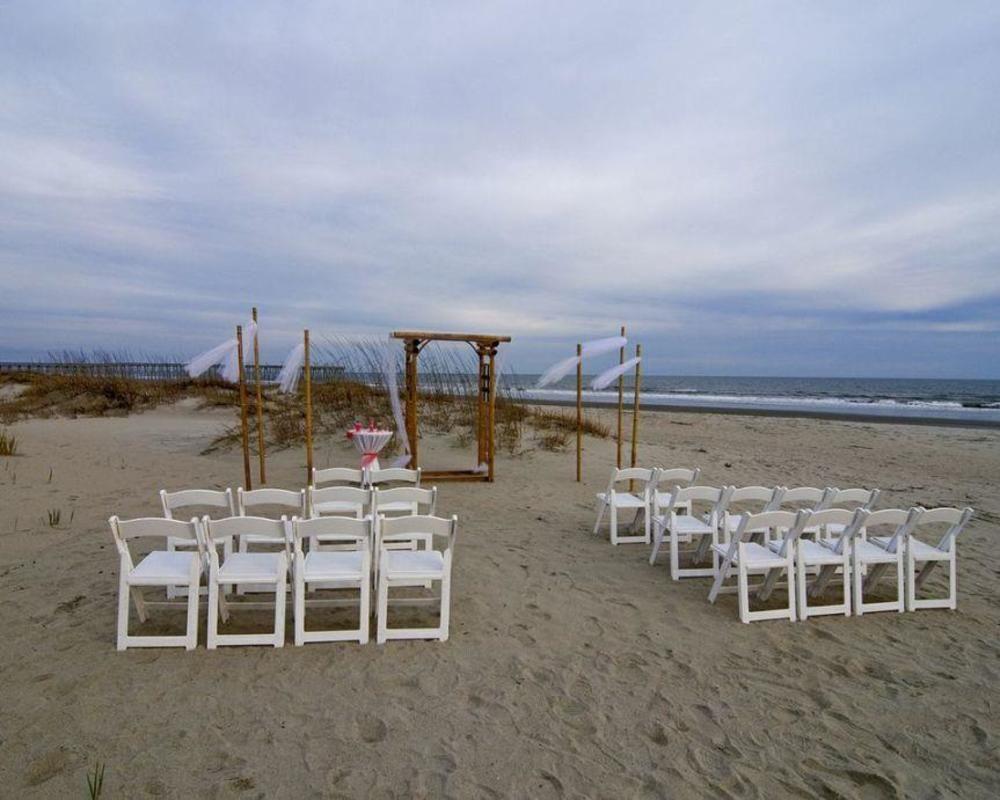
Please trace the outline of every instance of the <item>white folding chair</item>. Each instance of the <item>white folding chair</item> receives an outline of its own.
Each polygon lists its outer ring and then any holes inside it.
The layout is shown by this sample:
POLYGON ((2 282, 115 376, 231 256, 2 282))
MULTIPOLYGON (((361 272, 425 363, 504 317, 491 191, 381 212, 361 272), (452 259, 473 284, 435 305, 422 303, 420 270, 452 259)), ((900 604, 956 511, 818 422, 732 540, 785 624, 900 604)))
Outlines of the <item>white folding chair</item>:
POLYGON ((368 470, 366 478, 367 486, 374 487, 385 484, 405 484, 420 488, 422 468, 412 469, 397 467, 391 467, 382 469, 368 470))
MULTIPOLYGON (((276 538, 285 535, 287 519, 275 520, 249 516, 243 517, 236 516, 219 520, 203 517, 202 528, 209 556, 209 596, 207 645, 210 650, 219 646, 268 644, 278 647, 284 646, 285 602, 288 568, 288 547, 279 552, 253 553, 233 553, 220 565, 216 548, 222 542, 243 536, 267 537, 276 538), (226 587, 244 584, 272 586, 275 594, 274 607, 274 632, 262 634, 218 634, 219 615, 225 623, 230 617, 230 606, 225 597, 226 587)), ((238 603, 241 608, 260 608, 260 604, 238 603)))
MULTIPOLYGON (((227 488, 223 490, 211 490, 195 489, 170 492, 161 489, 159 493, 164 519, 174 519, 174 512, 184 510, 183 516, 188 517, 193 516, 199 518, 204 515, 207 509, 214 509, 210 516, 224 517, 234 516, 236 512, 231 489, 227 488)), ((189 541, 182 539, 167 539, 167 551, 172 552, 178 549, 191 549, 193 545, 189 541)), ((166 590, 168 600, 186 596, 186 588, 167 585, 166 590)), ((229 543, 223 555, 227 558, 231 552, 231 543, 229 543)))
POLYGON ((865 520, 861 535, 854 538, 852 562, 853 591, 853 613, 858 616, 871 612, 894 611, 901 613, 905 610, 904 554, 909 533, 917 523, 924 509, 914 507, 908 510, 888 509, 870 512, 865 520), (896 599, 891 601, 865 601, 865 593, 870 593, 892 566, 895 566, 896 584, 896 599), (874 530, 876 535, 871 537, 879 543, 867 540, 874 530), (887 534, 878 535, 881 530, 887 531, 887 534))
MULTIPOLYGON (((797 599, 797 611, 799 620, 805 620, 811 616, 838 614, 851 615, 851 555, 854 538, 860 531, 869 513, 861 508, 853 510, 838 508, 810 512, 803 532, 814 531, 817 535, 816 541, 800 537, 796 544, 795 551, 797 599), (838 603, 816 604, 810 607, 808 597, 819 597, 827 584, 838 570, 842 573, 842 600, 838 603), (821 536, 823 531, 829 530, 831 526, 836 526, 840 533, 834 538, 821 536), (807 574, 810 570, 818 573, 812 587, 807 586, 807 574)), ((776 550, 777 542, 772 542, 768 544, 772 550, 776 550)))
MULTIPOLYGON (((262 488, 254 490, 245 490, 240 486, 237 491, 237 502, 238 516, 253 516, 273 518, 283 516, 306 517, 306 499, 305 490, 296 491, 273 488, 262 488)), ((286 535, 279 537, 263 537, 250 534, 240 536, 237 545, 238 552, 245 553, 250 551, 251 546, 276 547, 285 548, 291 537, 290 523, 286 523, 286 535)), ((251 592, 270 592, 274 588, 267 585, 256 587, 252 585, 241 585, 236 589, 239 596, 251 592)))
MULTIPOLYGON (((371 593, 371 550, 369 521, 344 517, 322 517, 308 520, 296 518, 292 520, 294 555, 293 581, 294 587, 294 631, 295 643, 298 647, 307 642, 354 641, 364 644, 369 638, 370 599, 371 593), (356 629, 340 630, 305 630, 306 610, 306 591, 310 588, 357 588, 359 592, 359 624, 356 629), (311 547, 307 555, 303 550, 304 538, 319 544, 315 547, 311 547), (324 545, 334 545, 338 549, 324 549, 324 545)), ((313 601, 330 604, 343 601, 338 600, 313 601)))
POLYGON ((689 577, 709 577, 715 575, 713 566, 697 567, 680 567, 680 544, 698 540, 692 559, 695 564, 699 563, 711 552, 709 548, 719 542, 719 529, 733 487, 716 488, 699 486, 683 487, 677 486, 672 493, 664 493, 668 503, 666 513, 660 514, 659 502, 660 492, 652 498, 653 510, 653 543, 649 563, 654 565, 665 535, 669 537, 670 573, 673 580, 689 577), (708 510, 695 514, 694 504, 710 503, 708 510))
POLYGON ((196 518, 188 522, 158 518, 142 518, 122 521, 115 515, 108 520, 120 558, 117 633, 117 650, 124 650, 130 647, 182 647, 192 651, 197 645, 199 586, 203 567, 201 538, 196 518), (185 587, 187 618, 186 634, 182 636, 148 635, 132 635, 128 634, 129 596, 133 599, 140 621, 146 622, 146 605, 181 605, 177 603, 145 601, 140 588, 150 586, 171 586, 185 587), (136 566, 128 546, 128 541, 139 538, 159 538, 168 543, 172 540, 195 548, 195 550, 181 549, 153 550, 144 556, 136 566))
POLYGON ((643 542, 649 544, 651 539, 650 495, 654 484, 655 469, 633 468, 613 469, 606 492, 596 494, 598 503, 597 516, 593 533, 598 534, 605 513, 609 511, 610 542, 614 545, 624 543, 643 542), (635 517, 632 523, 633 530, 640 514, 644 517, 644 535, 623 536, 618 533, 618 512, 631 510, 635 512, 635 517), (614 487, 625 481, 637 481, 641 484, 639 492, 619 491, 614 487))
MULTIPOLYGON (((742 521, 742 517, 747 513, 756 514, 779 509, 784 491, 783 487, 746 486, 738 488, 734 487, 730 495, 720 532, 721 544, 727 544, 735 533, 742 521)), ((765 529, 751 531, 753 538, 761 541, 767 538, 770 532, 765 529)))
MULTIPOLYGON (((678 486, 682 488, 695 485, 699 479, 701 474, 700 468, 691 469, 683 468, 674 468, 670 469, 656 468, 653 476, 653 480, 650 490, 650 500, 661 508, 666 508, 670 501, 670 495, 673 488, 678 486), (660 485, 668 487, 667 491, 659 491, 660 485)), ((677 506, 678 513, 691 514, 690 506, 677 506)))
MULTIPOLYGON (((906 544, 906 607, 908 611, 936 608, 955 609, 957 604, 957 580, 956 539, 972 518, 974 511, 968 507, 962 510, 954 508, 921 509, 921 513, 915 525, 908 533, 906 544), (949 565, 949 585, 947 598, 918 598, 917 593, 938 564, 945 562, 949 565), (948 526, 936 545, 932 545, 916 539, 918 533, 926 535, 931 533, 931 526, 948 526), (915 570, 918 562, 923 565, 919 573, 915 570)), ((867 540, 876 546, 889 550, 892 544, 890 539, 869 536, 867 540)))
POLYGON ((379 489, 375 487, 372 494, 372 513, 374 517, 381 515, 388 516, 422 514, 434 516, 436 511, 437 491, 436 487, 425 489, 413 487, 400 487, 385 489, 379 489))
POLYGON ((808 518, 809 512, 768 511, 756 514, 744 513, 729 543, 713 545, 713 550, 722 557, 709 598, 713 605, 720 592, 736 590, 739 597, 739 614, 742 623, 772 619, 796 620, 796 604, 794 546, 808 518), (787 575, 787 606, 783 608, 754 611, 750 609, 750 573, 764 575, 764 582, 758 586, 757 599, 766 601, 782 571, 787 575), (755 533, 763 530, 776 532, 782 537, 777 551, 751 540, 755 533), (734 567, 738 581, 736 587, 726 587, 724 583, 734 567))
POLYGON ((365 478, 362 470, 358 469, 339 467, 320 469, 314 467, 312 471, 310 485, 316 487, 333 483, 361 488, 365 487, 365 478))
MULTIPOLYGON (((422 515, 380 519, 377 528, 377 556, 379 560, 377 604, 377 643, 383 643, 389 639, 429 639, 448 640, 452 561, 457 531, 457 516, 447 519, 422 515), (438 626, 433 628, 389 628, 388 623, 389 590, 394 588, 423 586, 428 581, 440 581, 440 617, 438 626), (398 550, 388 547, 395 542, 404 542, 427 535, 442 538, 446 541, 443 550, 398 550)), ((422 602, 407 598, 406 603, 422 602)))
MULTIPOLYGON (((830 487, 823 488, 800 486, 802 487, 781 487, 781 497, 777 505, 769 510, 781 510, 796 511, 800 510, 821 511, 828 507, 829 502, 836 490, 830 487)), ((815 536, 818 532, 813 528, 807 528, 802 535, 807 536, 815 536)))

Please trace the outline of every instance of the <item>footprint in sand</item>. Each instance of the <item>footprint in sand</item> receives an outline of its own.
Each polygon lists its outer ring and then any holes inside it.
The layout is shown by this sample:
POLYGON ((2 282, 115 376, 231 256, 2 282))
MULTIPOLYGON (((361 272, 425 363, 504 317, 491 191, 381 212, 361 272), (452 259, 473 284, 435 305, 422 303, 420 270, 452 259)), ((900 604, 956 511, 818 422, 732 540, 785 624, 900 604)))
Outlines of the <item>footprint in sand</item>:
POLYGON ((358 732, 359 738, 366 743, 377 743, 382 741, 386 738, 387 732, 387 727, 384 721, 371 715, 363 714, 356 717, 356 725, 358 732))

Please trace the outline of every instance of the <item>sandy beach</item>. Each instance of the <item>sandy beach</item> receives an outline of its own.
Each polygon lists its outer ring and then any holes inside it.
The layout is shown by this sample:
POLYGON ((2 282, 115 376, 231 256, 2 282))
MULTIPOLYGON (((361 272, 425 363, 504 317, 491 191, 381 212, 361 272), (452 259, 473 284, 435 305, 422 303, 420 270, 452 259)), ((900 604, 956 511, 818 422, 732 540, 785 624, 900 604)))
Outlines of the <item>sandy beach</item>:
MULTIPOLYGON (((593 534, 594 492, 603 488, 614 460, 613 440, 586 440, 584 483, 573 482, 573 453, 536 450, 498 455, 496 484, 441 485, 439 509, 459 516, 450 641, 353 644, 204 649, 204 612, 198 650, 114 651, 118 560, 106 517, 158 515, 158 489, 238 486, 243 475, 238 451, 201 452, 232 417, 231 411, 198 411, 188 402, 128 417, 31 420, 10 425, 22 455, 0 459, 0 615, 5 645, 1 650, 0 779, 5 797, 80 797, 94 761, 106 762, 105 792, 108 797, 671 797, 995 797, 1000 780, 1000 599, 993 545, 1000 534, 1000 431, 669 412, 642 416, 639 459, 643 465, 701 466, 704 484, 879 486, 883 506, 974 506, 978 516, 959 541, 959 610, 741 625, 732 594, 710 606, 706 579, 671 583, 664 563, 650 568, 645 545, 613 546, 593 534)), ((297 449, 270 454, 269 485, 298 489, 304 482, 303 452, 297 449)), ((424 438, 421 453, 425 465, 466 463, 471 456, 447 438, 424 438)), ((337 438, 317 444, 318 466, 354 464, 355 450, 337 438)))

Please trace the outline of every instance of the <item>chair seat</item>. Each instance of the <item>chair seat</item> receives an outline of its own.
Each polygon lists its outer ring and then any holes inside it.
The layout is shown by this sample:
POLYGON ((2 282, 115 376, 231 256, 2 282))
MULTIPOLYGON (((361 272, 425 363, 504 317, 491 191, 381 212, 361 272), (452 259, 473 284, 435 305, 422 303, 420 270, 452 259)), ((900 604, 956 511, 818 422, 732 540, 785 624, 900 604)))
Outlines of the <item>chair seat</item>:
POLYGON ((184 552, 152 551, 143 558, 130 572, 127 577, 127 583, 135 585, 173 585, 177 584, 186 585, 189 581, 192 561, 200 560, 200 555, 196 552, 184 552))
POLYGON ((432 550, 396 550, 382 552, 383 568, 389 578, 441 578, 444 573, 444 558, 440 552, 432 550))
MULTIPOLYGON (((767 548, 757 543, 745 543, 743 548, 745 565, 752 568, 759 567, 769 567, 782 566, 786 563, 786 559, 776 554, 767 548)), ((719 544, 713 546, 713 550, 720 554, 723 558, 728 554, 729 545, 719 544)), ((733 563, 739 564, 739 551, 737 550, 733 563)))
MULTIPOLYGON (((646 503, 642 498, 638 497, 633 494, 625 492, 620 493, 616 492, 614 496, 614 506, 617 508, 646 508, 646 503)), ((607 502, 607 493, 598 493, 597 498, 603 502, 607 502)))
POLYGON ((867 541, 857 539, 854 544, 855 558, 866 563, 890 563, 895 562, 897 558, 897 554, 888 552, 884 546, 880 546, 873 544, 871 540, 867 541))
MULTIPOLYGON (((830 546, 801 538, 797 541, 797 557, 805 563, 812 565, 839 564, 843 562, 843 556, 833 551, 830 546)), ((773 552, 778 553, 783 545, 781 541, 768 542, 768 548, 773 552)))
POLYGON ((313 512, 317 514, 337 514, 348 513, 357 514, 362 508, 361 504, 348 501, 328 501, 313 504, 313 512))
POLYGON ((363 578, 363 552, 358 550, 347 550, 343 551, 311 551, 305 556, 303 576, 305 581, 328 580, 359 580, 363 578))
MULTIPOLYGON (((938 560, 949 560, 950 556, 948 552, 919 541, 911 536, 908 541, 908 546, 913 554, 915 559, 919 561, 938 560)), ((871 537, 869 540, 883 549, 887 548, 890 537, 871 537)))
POLYGON ((225 560, 219 571, 219 583, 254 582, 276 582, 279 578, 282 567, 281 553, 234 553, 225 560))
POLYGON ((714 529, 702 519, 691 515, 674 515, 672 522, 670 517, 660 517, 661 524, 665 527, 670 528, 676 535, 711 535, 714 529))

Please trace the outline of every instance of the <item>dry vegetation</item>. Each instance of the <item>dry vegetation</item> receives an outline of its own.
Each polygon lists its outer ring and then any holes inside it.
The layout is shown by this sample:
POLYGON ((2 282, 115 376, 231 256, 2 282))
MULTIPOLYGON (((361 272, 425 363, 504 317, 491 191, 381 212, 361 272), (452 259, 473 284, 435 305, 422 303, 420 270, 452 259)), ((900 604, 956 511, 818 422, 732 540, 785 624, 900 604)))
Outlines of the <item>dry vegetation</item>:
MULTIPOLYGON (((236 407, 240 401, 237 388, 218 379, 136 379, 115 368, 114 358, 102 354, 101 369, 83 368, 78 373, 55 375, 28 373, 0 375, 0 386, 7 384, 19 386, 0 401, 0 421, 10 422, 26 417, 123 415, 193 397, 199 399, 201 407, 236 407)), ((312 385, 314 434, 339 434, 357 420, 395 428, 382 366, 386 356, 385 345, 380 340, 348 341, 329 340, 313 347, 313 363, 329 363, 344 366, 343 377, 312 385)), ((477 422, 476 385, 476 359, 471 350, 429 346, 420 357, 420 422, 422 432, 453 436, 456 447, 467 447, 474 441, 477 422)), ((526 426, 535 430, 532 445, 545 449, 562 449, 576 430, 575 413, 557 409, 530 407, 518 402, 501 384, 496 401, 496 448, 514 454, 522 451, 526 426)), ((284 395, 269 386, 264 397, 265 436, 270 446, 280 448, 300 445, 306 432, 301 383, 297 395, 284 395)), ((239 441, 239 427, 236 423, 214 442, 209 449, 231 446, 239 441)), ((587 435, 606 438, 610 433, 606 426, 585 417, 584 430, 587 435)), ((402 371, 397 348, 389 350, 396 359, 397 385, 402 386, 402 371)), ((250 421, 255 426, 256 413, 254 392, 250 392, 250 421)), ((393 440, 385 453, 391 456, 400 443, 393 440)))

